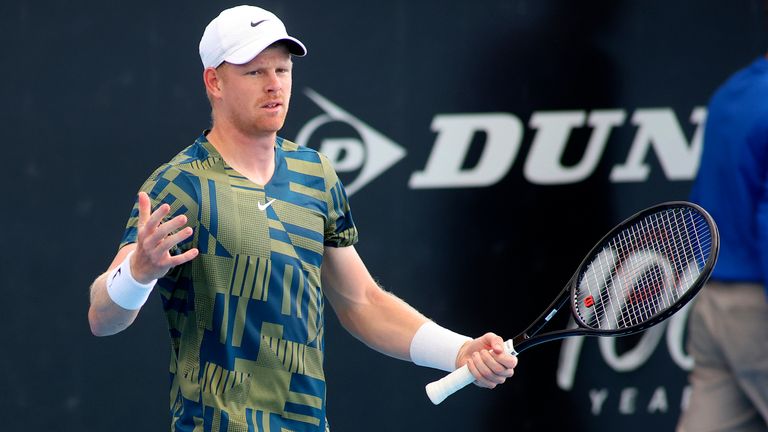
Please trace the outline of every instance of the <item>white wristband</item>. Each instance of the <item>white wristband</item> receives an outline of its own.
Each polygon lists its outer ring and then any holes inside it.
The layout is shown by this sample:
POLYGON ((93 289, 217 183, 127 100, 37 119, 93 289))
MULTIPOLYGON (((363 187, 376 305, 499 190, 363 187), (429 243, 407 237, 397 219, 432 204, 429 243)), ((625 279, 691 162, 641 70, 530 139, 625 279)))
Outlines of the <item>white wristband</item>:
POLYGON ((157 280, 155 279, 146 284, 142 284, 136 281, 133 276, 130 267, 130 258, 134 252, 132 250, 119 266, 112 270, 109 274, 106 282, 108 294, 112 301, 121 307, 128 310, 137 310, 141 308, 147 300, 157 280))
POLYGON ((418 329, 411 342, 410 347, 410 355, 413 362, 418 365, 439 369, 450 372, 456 370, 456 362, 458 353, 463 344, 472 339, 471 338, 461 335, 440 326, 431 321, 427 321, 418 329))

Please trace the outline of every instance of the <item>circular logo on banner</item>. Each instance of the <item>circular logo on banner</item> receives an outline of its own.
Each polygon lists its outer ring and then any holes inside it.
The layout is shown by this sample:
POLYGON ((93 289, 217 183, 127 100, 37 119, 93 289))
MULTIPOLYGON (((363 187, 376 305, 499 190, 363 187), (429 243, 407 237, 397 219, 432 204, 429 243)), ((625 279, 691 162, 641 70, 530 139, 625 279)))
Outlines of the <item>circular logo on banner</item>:
POLYGON ((327 99, 310 89, 306 89, 305 94, 325 112, 306 123, 299 132, 296 139, 297 144, 304 146, 310 146, 319 129, 324 126, 337 123, 341 123, 352 128, 354 133, 350 134, 345 133, 344 128, 335 128, 337 134, 340 129, 343 134, 321 137, 317 150, 327 156, 340 176, 357 172, 354 179, 344 181, 347 194, 352 195, 401 160, 406 154, 405 149, 356 117, 340 108, 327 99))

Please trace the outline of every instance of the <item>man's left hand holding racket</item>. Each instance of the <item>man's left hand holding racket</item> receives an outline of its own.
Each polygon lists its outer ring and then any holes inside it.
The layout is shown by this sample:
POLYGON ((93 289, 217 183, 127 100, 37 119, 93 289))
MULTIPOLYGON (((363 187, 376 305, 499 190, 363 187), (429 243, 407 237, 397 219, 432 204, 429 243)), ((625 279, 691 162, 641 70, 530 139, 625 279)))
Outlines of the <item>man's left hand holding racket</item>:
POLYGON ((478 386, 486 388, 494 388, 513 375, 514 369, 517 365, 517 357, 505 349, 504 340, 500 337, 492 333, 487 333, 480 337, 474 339, 455 333, 436 324, 422 317, 420 326, 411 339, 410 346, 410 360, 418 365, 435 368, 460 375, 464 385, 474 382, 478 386))
POLYGON ((459 368, 466 364, 469 370, 475 378, 475 384, 481 387, 493 388, 502 383, 514 374, 514 369, 517 365, 517 357, 507 353, 504 349, 504 340, 493 333, 487 333, 480 337, 466 342, 459 351, 456 362, 456 367, 459 368))

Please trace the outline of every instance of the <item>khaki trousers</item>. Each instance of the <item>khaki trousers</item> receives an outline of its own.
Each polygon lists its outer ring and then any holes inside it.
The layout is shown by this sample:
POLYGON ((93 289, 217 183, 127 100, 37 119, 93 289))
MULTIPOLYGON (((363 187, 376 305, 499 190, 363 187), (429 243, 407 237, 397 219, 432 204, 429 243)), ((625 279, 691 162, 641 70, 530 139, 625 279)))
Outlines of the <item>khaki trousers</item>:
POLYGON ((708 432, 723 431, 736 432, 768 431, 768 317, 768 303, 763 285, 740 283, 727 283, 711 281, 702 289, 695 301, 688 325, 688 349, 696 364, 689 376, 692 391, 688 407, 682 416, 678 425, 678 432, 708 432))

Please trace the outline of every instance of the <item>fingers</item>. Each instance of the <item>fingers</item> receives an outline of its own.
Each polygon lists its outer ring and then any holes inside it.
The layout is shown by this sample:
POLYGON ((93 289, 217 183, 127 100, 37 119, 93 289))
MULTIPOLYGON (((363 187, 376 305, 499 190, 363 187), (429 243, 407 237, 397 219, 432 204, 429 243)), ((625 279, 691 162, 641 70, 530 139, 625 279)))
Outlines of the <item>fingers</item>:
POLYGON ((487 350, 484 350, 473 353, 471 359, 467 364, 475 377, 478 385, 482 387, 493 388, 499 384, 503 384, 507 378, 513 376, 514 372, 513 366, 509 367, 505 364, 516 365, 516 358, 507 354, 513 360, 501 362, 499 356, 487 350))
POLYGON ((149 197, 147 193, 143 192, 139 192, 138 197, 138 205, 139 213, 138 226, 141 227, 145 225, 147 220, 150 215, 151 205, 149 197))
POLYGON ((173 256, 169 260, 172 267, 175 267, 190 261, 199 255, 199 251, 197 248, 193 248, 179 255, 173 256))
MULTIPOLYGON (((184 215, 179 215, 168 221, 159 225, 147 240, 154 243, 167 243, 168 237, 172 237, 170 234, 176 231, 187 223, 187 217, 184 215)), ((178 240, 168 245, 165 249, 171 249, 169 248, 178 243, 178 240)), ((189 236, 188 234, 179 240, 179 241, 189 236)), ((189 234, 191 234, 190 230, 189 234)))
MULTIPOLYGON (((157 226, 152 233, 146 236, 141 242, 146 253, 155 257, 156 260, 170 256, 169 250, 192 235, 194 231, 191 227, 183 227, 187 222, 187 217, 184 215, 179 215, 168 221, 157 226)), ((164 213, 161 206, 152 216, 148 225, 153 223, 155 215, 164 213)))
MULTIPOLYGON (((164 237, 158 246, 158 248, 167 251, 169 250, 192 235, 194 230, 190 227, 186 227, 171 235, 168 235, 164 237)), ((162 226, 169 225, 167 223, 162 226)))
POLYGON ((138 196, 139 217, 136 250, 131 266, 134 277, 138 280, 149 280, 156 279, 167 273, 170 268, 183 264, 197 257, 200 252, 195 248, 173 257, 169 250, 195 233, 191 227, 185 227, 188 218, 184 215, 179 215, 164 222, 172 208, 165 202, 151 212, 151 200, 145 192, 140 192, 138 196))
POLYGON ((466 363, 466 365, 472 374, 475 378, 474 384, 481 387, 490 388, 495 388, 496 384, 491 382, 487 380, 479 370, 475 364, 475 360, 471 359, 466 363))
POLYGON ((487 347, 497 354, 502 354, 504 351, 504 340, 499 336, 491 332, 484 334, 481 338, 487 347))
POLYGON ((504 379, 502 377, 500 382, 489 367, 485 363, 483 359, 483 353, 487 354, 487 351, 473 353, 470 364, 472 364, 470 371, 474 368, 477 373, 475 376, 477 384, 483 387, 489 388, 493 388, 498 384, 502 383, 504 379))
POLYGON ((162 222, 170 212, 171 208, 167 203, 161 204, 154 212, 150 212, 151 208, 151 203, 148 195, 144 192, 139 192, 139 199, 138 243, 145 248, 151 250, 157 248, 162 241, 162 246, 167 250, 180 241, 188 237, 191 233, 185 236, 177 237, 177 241, 170 243, 166 241, 170 234, 182 227, 187 223, 187 218, 183 215, 177 216, 166 222, 162 222))
MULTIPOLYGON (((513 375, 513 367, 508 367, 501 362, 501 356, 492 354, 490 351, 482 351, 477 353, 481 359, 488 372, 492 376, 489 380, 500 383, 503 383, 505 379, 513 375)), ((516 358, 511 355, 514 363, 516 366, 516 358)))
POLYGON ((139 226, 140 230, 143 229, 147 233, 151 235, 158 228, 165 217, 170 211, 170 207, 167 203, 163 203, 153 212, 151 214, 143 226, 139 226))
POLYGON ((503 383, 514 374, 514 369, 517 365, 517 357, 506 352, 504 346, 504 342, 502 338, 492 333, 488 333, 475 340, 472 347, 476 351, 470 353, 465 357, 467 366, 474 376, 476 380, 475 384, 482 387, 491 388, 503 383))
POLYGON ((152 238, 161 222, 170 211, 170 206, 164 203, 151 213, 151 204, 149 196, 144 192, 140 192, 138 197, 139 217, 137 231, 137 246, 140 248, 147 248, 152 249, 160 240, 164 236, 160 236, 156 238, 152 238))

